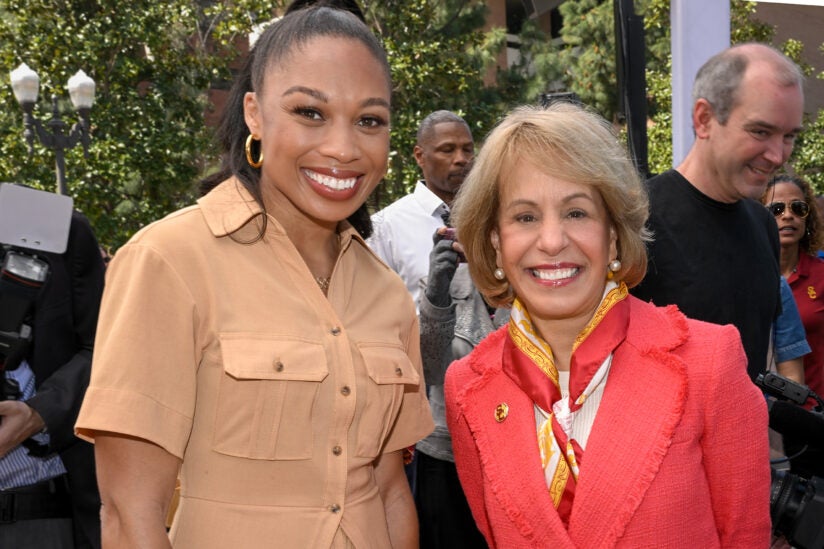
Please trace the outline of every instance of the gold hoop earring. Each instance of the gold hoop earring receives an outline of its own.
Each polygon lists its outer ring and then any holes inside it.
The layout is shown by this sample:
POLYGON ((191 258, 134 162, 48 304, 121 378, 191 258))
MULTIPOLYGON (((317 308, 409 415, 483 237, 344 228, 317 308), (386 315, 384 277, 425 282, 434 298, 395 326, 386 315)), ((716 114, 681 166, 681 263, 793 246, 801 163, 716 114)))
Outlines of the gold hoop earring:
POLYGON ((254 162, 252 155, 252 145, 253 141, 261 141, 258 137, 253 134, 249 134, 246 140, 245 145, 245 152, 247 161, 250 166, 254 168, 260 168, 263 163, 263 154, 261 150, 258 160, 254 162))

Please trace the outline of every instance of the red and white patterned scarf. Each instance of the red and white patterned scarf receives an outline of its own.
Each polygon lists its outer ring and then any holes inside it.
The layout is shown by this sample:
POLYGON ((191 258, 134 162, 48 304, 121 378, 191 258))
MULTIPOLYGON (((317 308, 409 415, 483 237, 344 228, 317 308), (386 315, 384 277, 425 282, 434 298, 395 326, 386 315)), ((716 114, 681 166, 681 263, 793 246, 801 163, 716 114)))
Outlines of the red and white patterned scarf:
POLYGON ((513 304, 503 354, 503 370, 549 416, 538 428, 538 439, 545 476, 552 500, 564 523, 568 523, 583 452, 579 444, 571 437, 573 417, 607 373, 613 352, 625 338, 629 316, 629 305, 625 299, 628 294, 627 285, 608 282, 602 300, 593 317, 574 341, 570 365, 569 398, 562 398, 557 371, 550 346, 535 331, 528 313, 517 298, 513 304))

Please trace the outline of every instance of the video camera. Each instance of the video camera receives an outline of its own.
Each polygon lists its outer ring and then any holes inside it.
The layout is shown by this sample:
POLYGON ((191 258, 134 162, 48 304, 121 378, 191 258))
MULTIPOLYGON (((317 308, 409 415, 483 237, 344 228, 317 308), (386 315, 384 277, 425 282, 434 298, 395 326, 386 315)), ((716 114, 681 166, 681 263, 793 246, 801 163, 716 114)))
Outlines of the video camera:
POLYGON ((61 254, 66 251, 72 214, 73 202, 70 197, 3 182, 0 186, 0 379, 3 383, 0 392, 0 400, 19 399, 19 388, 13 380, 5 380, 4 371, 17 368, 25 356, 33 336, 32 330, 34 306, 41 290, 48 278, 50 269, 47 253, 61 254))
MULTIPOLYGON (((824 460, 811 460, 814 465, 804 471, 806 476, 772 468, 771 479, 770 510, 774 533, 785 537, 792 546, 801 549, 824 549, 824 460)), ((820 453, 824 451, 824 401, 807 387, 774 373, 765 373, 758 376, 755 382, 761 389, 778 400, 768 400, 770 427, 785 436, 805 442, 803 452, 820 453), (818 404, 811 412, 801 407, 810 399, 814 399, 818 404)))

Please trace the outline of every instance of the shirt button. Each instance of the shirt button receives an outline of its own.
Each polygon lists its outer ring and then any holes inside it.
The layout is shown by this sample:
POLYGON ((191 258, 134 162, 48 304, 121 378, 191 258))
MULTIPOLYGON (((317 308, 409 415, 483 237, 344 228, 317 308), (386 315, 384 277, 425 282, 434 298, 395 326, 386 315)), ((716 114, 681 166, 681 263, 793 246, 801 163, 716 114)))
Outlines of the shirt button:
POLYGON ((336 445, 332 449, 332 453, 336 456, 340 456, 342 453, 342 449, 341 447, 336 445))
POLYGON ((343 396, 349 396, 351 392, 349 386, 343 386, 340 391, 343 396))
POLYGON ((396 375, 400 377, 401 376, 403 375, 403 371, 401 367, 396 367, 395 372, 396 375))
POLYGON ((284 368, 284 366, 282 362, 278 360, 278 361, 275 362, 274 367, 275 371, 280 372, 282 372, 284 368))
POLYGON ((333 512, 331 513, 336 513, 340 512, 341 509, 339 505, 337 504, 333 504, 329 506, 329 511, 333 512))
POLYGON ((341 329, 339 327, 335 327, 331 330, 331 334, 336 336, 340 334, 341 333, 341 329))

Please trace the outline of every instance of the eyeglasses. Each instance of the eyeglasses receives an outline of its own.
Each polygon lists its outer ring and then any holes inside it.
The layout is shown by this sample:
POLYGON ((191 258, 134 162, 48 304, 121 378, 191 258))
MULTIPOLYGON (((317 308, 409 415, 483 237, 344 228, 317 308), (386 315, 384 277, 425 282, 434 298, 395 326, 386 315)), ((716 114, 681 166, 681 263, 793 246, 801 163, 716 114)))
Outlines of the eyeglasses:
MULTIPOLYGON (((808 204, 801 200, 794 200, 789 203, 790 211, 796 216, 800 218, 806 218, 810 209, 808 204)), ((768 210, 776 217, 781 216, 785 211, 787 204, 784 202, 774 202, 767 205, 768 210)))

